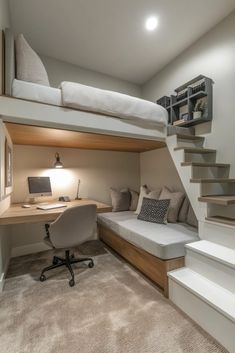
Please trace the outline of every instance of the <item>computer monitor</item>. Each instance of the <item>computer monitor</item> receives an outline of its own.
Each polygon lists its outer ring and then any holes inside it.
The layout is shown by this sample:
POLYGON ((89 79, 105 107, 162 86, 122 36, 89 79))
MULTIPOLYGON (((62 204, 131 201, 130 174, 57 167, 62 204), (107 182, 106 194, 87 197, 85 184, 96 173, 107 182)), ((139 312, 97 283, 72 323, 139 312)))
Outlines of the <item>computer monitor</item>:
POLYGON ((52 194, 50 179, 49 177, 28 177, 28 182, 29 192, 32 197, 47 196, 51 196, 52 194))

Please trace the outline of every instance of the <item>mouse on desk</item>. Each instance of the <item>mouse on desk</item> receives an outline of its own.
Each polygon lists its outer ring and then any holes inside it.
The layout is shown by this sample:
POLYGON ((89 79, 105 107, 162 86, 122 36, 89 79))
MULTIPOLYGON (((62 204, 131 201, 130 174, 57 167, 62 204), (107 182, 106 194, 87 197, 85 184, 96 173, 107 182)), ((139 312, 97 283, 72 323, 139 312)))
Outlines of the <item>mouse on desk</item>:
POLYGON ((27 204, 25 204, 20 207, 24 208, 30 208, 31 206, 27 204))

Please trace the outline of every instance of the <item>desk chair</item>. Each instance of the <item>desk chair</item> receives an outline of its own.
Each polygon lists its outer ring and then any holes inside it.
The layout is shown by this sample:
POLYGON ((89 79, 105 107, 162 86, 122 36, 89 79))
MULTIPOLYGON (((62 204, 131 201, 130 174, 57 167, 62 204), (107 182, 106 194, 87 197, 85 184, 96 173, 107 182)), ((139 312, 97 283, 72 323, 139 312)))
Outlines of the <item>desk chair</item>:
POLYGON ((91 269, 94 265, 92 258, 82 258, 76 259, 73 254, 71 256, 69 248, 75 247, 88 240, 92 239, 94 232, 96 221, 96 205, 91 204, 87 205, 78 206, 66 209, 53 223, 45 225, 47 235, 44 239, 46 244, 56 249, 65 249, 65 258, 61 258, 56 256, 53 257, 52 265, 45 268, 41 271, 40 281, 42 282, 46 280, 45 272, 58 267, 65 266, 67 267, 72 277, 69 282, 70 287, 75 286, 74 273, 71 265, 78 262, 89 261, 88 265, 91 269))

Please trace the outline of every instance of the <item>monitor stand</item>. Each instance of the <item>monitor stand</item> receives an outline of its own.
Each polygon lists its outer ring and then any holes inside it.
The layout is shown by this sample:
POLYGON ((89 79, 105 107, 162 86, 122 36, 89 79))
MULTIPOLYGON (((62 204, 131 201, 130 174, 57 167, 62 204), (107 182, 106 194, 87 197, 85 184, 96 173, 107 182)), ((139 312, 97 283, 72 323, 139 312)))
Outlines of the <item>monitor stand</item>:
POLYGON ((29 204, 36 204, 36 198, 34 197, 30 197, 29 200, 29 204))
POLYGON ((39 202, 38 198, 34 197, 30 197, 29 200, 29 204, 31 204, 36 205, 34 204, 41 205, 46 205, 50 202, 39 202))

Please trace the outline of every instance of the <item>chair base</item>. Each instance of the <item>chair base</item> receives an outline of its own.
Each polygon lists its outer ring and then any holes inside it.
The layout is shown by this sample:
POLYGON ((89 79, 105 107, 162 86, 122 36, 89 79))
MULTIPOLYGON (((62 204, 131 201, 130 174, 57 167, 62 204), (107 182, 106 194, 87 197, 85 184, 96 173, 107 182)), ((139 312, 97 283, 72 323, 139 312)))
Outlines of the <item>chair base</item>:
POLYGON ((85 262, 89 261, 88 267, 90 268, 94 267, 94 263, 92 258, 75 258, 73 254, 71 256, 69 250, 65 250, 65 258, 61 258, 56 256, 53 257, 52 265, 44 268, 41 273, 40 277, 40 281, 42 282, 46 280, 46 276, 43 274, 48 271, 62 266, 66 266, 69 271, 71 275, 71 279, 69 280, 69 284, 72 288, 75 284, 74 273, 72 268, 72 264, 78 263, 81 262, 85 262))

